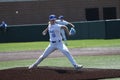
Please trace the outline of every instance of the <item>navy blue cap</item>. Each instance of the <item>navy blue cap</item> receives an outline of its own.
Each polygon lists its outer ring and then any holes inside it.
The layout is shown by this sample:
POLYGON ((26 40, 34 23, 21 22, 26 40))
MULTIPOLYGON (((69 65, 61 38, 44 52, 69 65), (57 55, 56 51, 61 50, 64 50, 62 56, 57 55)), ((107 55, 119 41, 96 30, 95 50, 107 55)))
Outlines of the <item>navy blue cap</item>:
POLYGON ((59 19, 63 19, 65 17, 61 15, 60 17, 59 15, 59 19))
POLYGON ((56 15, 53 14, 49 16, 49 20, 56 20, 56 15))

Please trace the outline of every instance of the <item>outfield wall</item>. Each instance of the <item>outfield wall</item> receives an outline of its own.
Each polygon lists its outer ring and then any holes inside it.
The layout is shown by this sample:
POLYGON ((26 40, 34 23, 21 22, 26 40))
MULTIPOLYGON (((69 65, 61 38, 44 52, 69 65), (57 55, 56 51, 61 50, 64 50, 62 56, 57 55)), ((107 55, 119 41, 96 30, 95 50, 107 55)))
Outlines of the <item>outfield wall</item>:
MULTIPOLYGON (((120 20, 110 20, 108 21, 97 21, 77 22, 73 22, 74 26, 75 24, 76 33, 77 31, 76 35, 68 37, 66 37, 70 40, 74 40, 89 39, 113 39, 120 38, 120 20)), ((48 26, 45 24, 38 24, 34 25, 24 25, 8 26, 8 27, 6 32, 0 32, 0 42, 21 42, 36 41, 47 41, 49 40, 49 36, 48 34, 45 36, 42 35, 42 31, 48 26)), ((67 27, 70 29, 70 26, 67 27)))

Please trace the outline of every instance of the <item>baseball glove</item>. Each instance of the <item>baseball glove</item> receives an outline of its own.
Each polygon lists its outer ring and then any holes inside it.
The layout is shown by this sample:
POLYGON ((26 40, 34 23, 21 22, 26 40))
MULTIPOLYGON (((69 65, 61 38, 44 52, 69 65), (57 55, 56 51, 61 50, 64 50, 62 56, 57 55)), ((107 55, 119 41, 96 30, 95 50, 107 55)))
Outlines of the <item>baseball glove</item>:
POLYGON ((76 30, 73 28, 71 28, 70 31, 70 35, 75 35, 76 34, 76 30))

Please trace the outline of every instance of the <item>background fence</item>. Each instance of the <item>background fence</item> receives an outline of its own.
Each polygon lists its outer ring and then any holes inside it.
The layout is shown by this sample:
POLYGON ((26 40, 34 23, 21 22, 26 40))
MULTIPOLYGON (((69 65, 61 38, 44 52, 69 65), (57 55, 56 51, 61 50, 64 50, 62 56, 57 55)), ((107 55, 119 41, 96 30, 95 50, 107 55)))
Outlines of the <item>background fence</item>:
MULTIPOLYGON (((120 38, 120 20, 105 20, 101 21, 94 21, 78 22, 73 22, 73 24, 75 25, 76 33, 77 31, 76 35, 68 37, 69 40, 73 40, 88 39, 115 39, 120 38)), ((42 35, 42 31, 47 27, 47 24, 38 24, 34 25, 24 25, 8 26, 8 27, 6 32, 0 32, 0 42, 22 42, 37 41, 47 41, 49 40, 49 36, 48 34, 45 36, 42 35)), ((70 26, 67 27, 70 29, 70 26)))

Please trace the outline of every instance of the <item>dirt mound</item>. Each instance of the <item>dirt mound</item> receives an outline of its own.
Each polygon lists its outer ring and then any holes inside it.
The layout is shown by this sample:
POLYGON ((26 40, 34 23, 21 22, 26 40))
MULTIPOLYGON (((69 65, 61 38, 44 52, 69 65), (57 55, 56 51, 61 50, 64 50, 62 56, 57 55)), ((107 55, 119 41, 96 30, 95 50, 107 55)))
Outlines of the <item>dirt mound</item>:
POLYGON ((79 71, 74 70, 72 67, 46 67, 42 66, 44 67, 40 67, 32 69, 29 70, 27 67, 20 67, 8 69, 2 70, 0 70, 0 80, 94 80, 108 78, 113 78, 117 77, 116 78, 120 77, 120 69, 105 69, 89 68, 84 68, 79 71))

